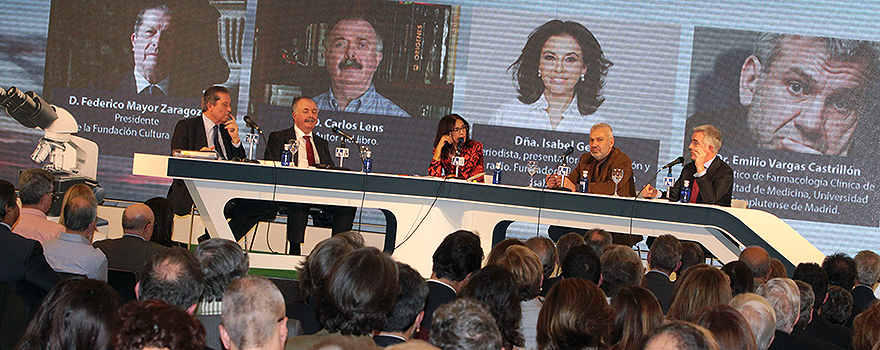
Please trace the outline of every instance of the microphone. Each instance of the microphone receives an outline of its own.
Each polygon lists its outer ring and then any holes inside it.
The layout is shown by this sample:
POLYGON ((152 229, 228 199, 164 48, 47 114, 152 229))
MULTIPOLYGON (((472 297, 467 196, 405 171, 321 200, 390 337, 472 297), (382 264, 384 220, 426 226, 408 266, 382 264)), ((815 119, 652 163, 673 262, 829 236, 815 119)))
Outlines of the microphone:
POLYGON ((338 126, 335 126, 330 129, 333 131, 333 132, 345 138, 351 142, 353 143, 357 143, 356 142, 353 137, 340 130, 338 126))
POLYGON ((563 153, 562 157, 566 157, 573 153, 574 152, 574 148, 572 146, 568 146, 564 153, 563 153))
POLYGON ((456 147, 456 153, 459 154, 462 147, 463 147, 464 139, 463 137, 460 137, 458 140, 456 147))
POLYGON ((684 157, 680 156, 671 162, 663 166, 660 170, 662 170, 673 167, 674 166, 683 163, 684 159, 684 157))
POLYGON ((262 131, 260 127, 256 124, 256 122, 247 115, 246 114, 243 118, 243 119, 246 123, 246 127, 250 127, 262 133, 262 131))

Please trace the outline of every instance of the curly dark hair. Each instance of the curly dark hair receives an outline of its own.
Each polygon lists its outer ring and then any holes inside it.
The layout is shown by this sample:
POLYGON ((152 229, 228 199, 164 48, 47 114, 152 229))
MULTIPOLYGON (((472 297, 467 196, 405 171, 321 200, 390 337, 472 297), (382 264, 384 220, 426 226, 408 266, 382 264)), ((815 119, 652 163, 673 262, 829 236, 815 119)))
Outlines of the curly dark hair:
MULTIPOLYGON (((444 135, 451 133, 456 121, 459 120, 463 122, 465 127, 470 131, 470 125, 464 118, 457 114, 450 114, 441 118, 438 124, 437 133, 433 145, 436 146, 444 135)), ((454 146, 450 144, 445 144, 441 151, 441 155, 450 155, 454 153, 454 146)), ((465 140, 462 146, 464 148, 470 147, 473 142, 470 138, 470 134, 468 131, 464 138, 465 140)))
POLYGON ((570 21, 552 20, 537 28, 529 37, 519 57, 508 69, 513 71, 518 86, 519 100, 526 104, 531 104, 538 100, 543 93, 545 88, 544 83, 538 73, 539 62, 543 46, 548 39, 554 36, 570 36, 577 41, 581 49, 586 69, 583 81, 578 81, 574 88, 580 114, 587 115, 594 113, 604 101, 601 92, 608 69, 614 64, 605 58, 599 42, 589 30, 578 22, 570 21))
POLYGON ((494 318, 501 334, 505 350, 515 347, 522 347, 524 343, 524 336, 520 330, 521 318, 521 297, 518 286, 512 273, 503 267, 495 265, 489 265, 474 273, 459 293, 460 297, 469 297, 484 303, 494 318))
POLYGON ((821 266, 823 270, 825 270, 829 278, 829 284, 839 286, 848 291, 853 289, 857 275, 857 266, 853 258, 844 253, 836 253, 825 258, 821 266))
POLYGON ((117 327, 114 333, 113 346, 115 350, 138 350, 146 347, 188 350, 201 350, 205 348, 205 339, 206 333, 202 324, 182 309, 157 299, 151 299, 144 301, 133 301, 123 306, 118 312, 115 321, 117 327))
POLYGON ((398 271, 396 263, 386 254, 373 247, 365 247, 350 253, 341 259, 333 268, 324 282, 323 294, 313 295, 316 299, 319 322, 330 332, 358 336, 366 335, 383 328, 387 320, 387 316, 392 310, 401 291, 398 279, 398 271))

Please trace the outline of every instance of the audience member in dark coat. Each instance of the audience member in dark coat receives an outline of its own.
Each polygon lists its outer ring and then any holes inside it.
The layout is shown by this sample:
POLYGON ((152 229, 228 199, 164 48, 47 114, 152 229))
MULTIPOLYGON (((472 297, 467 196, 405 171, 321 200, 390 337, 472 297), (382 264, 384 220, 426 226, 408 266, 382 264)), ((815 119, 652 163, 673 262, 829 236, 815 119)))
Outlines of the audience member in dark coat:
POLYGON ((18 219, 20 211, 16 199, 15 186, 8 181, 0 180, 0 267, 0 281, 8 283, 22 298, 28 306, 29 315, 33 316, 40 304, 44 295, 50 291, 57 283, 61 281, 61 277, 51 268, 45 258, 41 244, 37 241, 25 238, 12 232, 11 227, 18 219))
POLYGON ((658 300, 664 313, 668 312, 670 306, 674 297, 674 284, 670 279, 670 275, 680 267, 681 263, 681 253, 682 249, 681 244, 675 236, 667 234, 658 237, 652 244, 647 257, 650 270, 645 276, 643 282, 643 286, 655 294, 658 300))

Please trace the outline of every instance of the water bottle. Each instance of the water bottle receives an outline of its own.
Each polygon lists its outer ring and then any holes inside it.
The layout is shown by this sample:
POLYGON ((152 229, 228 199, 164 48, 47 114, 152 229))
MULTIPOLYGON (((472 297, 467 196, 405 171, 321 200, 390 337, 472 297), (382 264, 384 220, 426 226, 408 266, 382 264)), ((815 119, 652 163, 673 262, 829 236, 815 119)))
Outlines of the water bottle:
POLYGON ((582 171, 582 176, 580 179, 580 192, 583 193, 588 193, 589 187, 589 173, 587 170, 583 170, 585 171, 582 171))
POLYGON ((283 147, 281 155, 281 165, 284 166, 290 166, 292 158, 292 153, 290 149, 291 145, 289 144, 284 144, 283 147))
POLYGON ((680 198, 679 202, 684 203, 689 203, 690 199, 691 190, 690 185, 690 181, 688 180, 683 180, 683 185, 680 191, 680 198))
POLYGON ((502 163, 500 162, 496 162, 495 165, 493 173, 493 178, 492 183, 495 184, 501 184, 502 169, 501 171, 502 163))
POLYGON ((366 173, 370 173, 372 170, 372 162, 371 151, 369 150, 365 150, 363 156, 363 171, 366 173))

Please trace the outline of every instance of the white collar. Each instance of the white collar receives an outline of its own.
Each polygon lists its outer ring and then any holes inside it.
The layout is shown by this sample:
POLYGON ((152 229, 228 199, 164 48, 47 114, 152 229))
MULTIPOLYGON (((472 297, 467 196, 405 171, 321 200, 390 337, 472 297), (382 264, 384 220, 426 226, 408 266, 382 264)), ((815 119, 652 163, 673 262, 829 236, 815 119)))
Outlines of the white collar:
MULTIPOLYGON (((152 85, 143 75, 138 72, 136 66, 134 69, 134 75, 136 87, 136 93, 139 93, 146 88, 151 85, 152 85)), ((170 79, 170 75, 164 79, 157 84, 154 84, 162 90, 165 95, 168 95, 168 90, 170 79)))

